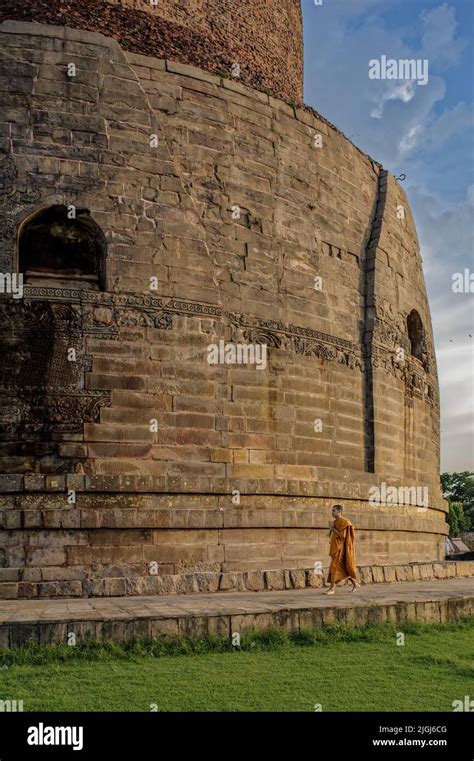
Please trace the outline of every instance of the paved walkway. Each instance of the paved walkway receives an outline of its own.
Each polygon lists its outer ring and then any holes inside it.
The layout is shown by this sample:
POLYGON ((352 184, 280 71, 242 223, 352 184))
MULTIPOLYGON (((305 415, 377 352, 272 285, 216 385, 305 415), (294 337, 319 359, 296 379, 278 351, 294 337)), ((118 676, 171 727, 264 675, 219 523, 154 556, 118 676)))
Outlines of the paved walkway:
POLYGON ((474 578, 453 579, 366 585, 351 593, 349 585, 337 588, 335 596, 326 596, 321 589, 307 589, 291 591, 255 592, 240 592, 144 597, 118 597, 78 599, 72 598, 52 600, 0 600, 0 625, 7 623, 28 623, 85 620, 127 620, 131 618, 171 618, 187 616, 214 616, 265 613, 283 610, 320 609, 341 609, 349 607, 391 605, 474 597, 474 578))
POLYGON ((379 622, 402 623, 409 620, 436 622, 459 619, 474 614, 474 577, 454 579, 366 585, 352 593, 348 585, 338 588, 334 596, 327 596, 319 589, 249 593, 243 592, 147 597, 131 597, 43 600, 0 600, 0 647, 11 647, 31 639, 43 643, 64 642, 72 630, 81 639, 124 641, 137 638, 145 639, 163 634, 182 634, 199 636, 208 633, 228 636, 233 632, 254 628, 263 629, 276 626, 297 630, 339 621, 361 626, 379 622))

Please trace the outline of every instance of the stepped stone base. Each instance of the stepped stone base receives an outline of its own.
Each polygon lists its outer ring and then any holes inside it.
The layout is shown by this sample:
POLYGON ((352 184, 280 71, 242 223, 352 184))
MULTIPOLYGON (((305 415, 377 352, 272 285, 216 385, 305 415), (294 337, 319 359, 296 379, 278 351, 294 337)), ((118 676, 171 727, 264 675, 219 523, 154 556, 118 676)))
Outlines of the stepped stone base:
MULTIPOLYGON (((162 595, 172 595, 225 592, 264 592, 323 587, 328 568, 317 571, 313 568, 260 570, 240 572, 214 573, 202 572, 170 575, 122 576, 102 578, 36 582, 21 580, 28 569, 0 569, 0 599, 11 599, 103 597, 162 595)), ((358 567, 358 578, 362 585, 387 583, 474 577, 474 561, 446 561, 427 563, 415 563, 400 565, 374 565, 358 567)))
POLYGON ((301 495, 303 483, 284 482, 284 494, 270 494, 274 484, 241 480, 204 484, 207 494, 186 493, 184 480, 170 477, 161 481, 136 477, 32 474, 0 476, 0 598, 95 597, 295 589, 318 586, 323 580, 314 570, 329 565, 327 524, 332 504, 340 501, 357 531, 357 559, 362 583, 426 579, 467 573, 465 562, 459 572, 454 561, 445 565, 444 541, 447 530, 443 501, 435 499, 428 511, 409 506, 388 507, 369 504, 368 491, 375 474, 365 474, 365 482, 357 482, 349 471, 338 474, 348 482, 333 482, 334 472, 319 472, 327 481, 306 482, 307 494, 301 495), (230 497, 234 488, 240 490, 240 505, 232 505, 230 497), (76 491, 76 504, 68 504, 68 490, 76 491), (258 485, 262 493, 252 494, 258 485), (295 494, 287 495, 294 485, 295 494))
POLYGON ((383 584, 363 587, 354 594, 342 587, 335 596, 328 597, 319 590, 276 591, 254 595, 250 593, 150 597, 144 598, 82 600, 0 601, 0 648, 15 647, 30 641, 42 644, 71 642, 70 633, 76 634, 76 641, 118 641, 149 640, 163 635, 190 636, 218 635, 225 638, 252 629, 264 630, 276 627, 296 631, 338 623, 362 627, 377 623, 393 623, 401 627, 409 621, 440 623, 462 619, 474 615, 474 585, 470 579, 450 579, 446 580, 383 584))

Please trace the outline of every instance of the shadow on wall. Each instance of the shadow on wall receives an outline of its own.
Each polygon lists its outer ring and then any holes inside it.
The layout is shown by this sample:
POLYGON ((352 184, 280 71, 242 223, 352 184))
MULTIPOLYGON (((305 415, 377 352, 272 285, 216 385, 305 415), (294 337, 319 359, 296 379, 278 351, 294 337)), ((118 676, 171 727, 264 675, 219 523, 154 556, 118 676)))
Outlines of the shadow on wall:
MULTIPOLYGON (((0 391, 2 398, 2 409, 0 413, 0 437, 3 468, 15 473, 15 458, 23 458, 22 472, 61 472, 60 453, 61 443, 82 430, 83 421, 93 414, 89 408, 94 402, 84 390, 86 373, 90 364, 84 348, 81 305, 34 299, 29 301, 27 296, 20 300, 0 300, 0 313, 3 329, 0 335, 0 391)), ((104 234, 86 210, 69 210, 63 206, 53 206, 35 213, 24 222, 19 230, 18 251, 18 267, 26 286, 55 288, 59 297, 63 288, 100 290, 105 280, 106 243, 104 234)), ((74 471, 84 458, 67 459, 66 471, 74 471)))

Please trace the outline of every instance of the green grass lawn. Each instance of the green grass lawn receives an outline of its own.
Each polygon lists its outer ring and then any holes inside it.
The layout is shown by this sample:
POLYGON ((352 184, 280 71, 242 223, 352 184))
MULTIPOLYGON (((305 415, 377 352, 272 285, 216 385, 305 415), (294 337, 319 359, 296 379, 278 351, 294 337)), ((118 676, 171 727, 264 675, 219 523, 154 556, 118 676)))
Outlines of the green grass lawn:
POLYGON ((239 651, 220 639, 164 640, 127 646, 83 644, 73 647, 28 647, 0 653, 0 699, 24 700, 24 711, 149 711, 154 703, 160 711, 315 711, 315 704, 321 704, 323 711, 452 711, 452 700, 474 697, 474 618, 467 621, 443 625, 374 626, 364 630, 339 627, 291 635, 281 632, 244 635, 239 651), (396 646, 396 630, 405 632, 405 646, 396 646))

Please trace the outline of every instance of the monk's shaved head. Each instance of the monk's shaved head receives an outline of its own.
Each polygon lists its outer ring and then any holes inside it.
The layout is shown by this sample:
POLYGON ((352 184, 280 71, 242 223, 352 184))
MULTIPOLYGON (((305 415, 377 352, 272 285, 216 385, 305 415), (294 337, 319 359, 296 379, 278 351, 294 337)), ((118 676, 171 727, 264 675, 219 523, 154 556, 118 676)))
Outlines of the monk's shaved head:
POLYGON ((342 506, 337 504, 332 507, 332 513, 342 514, 343 512, 343 508, 342 506))

